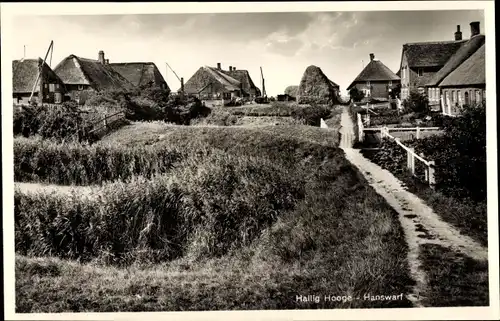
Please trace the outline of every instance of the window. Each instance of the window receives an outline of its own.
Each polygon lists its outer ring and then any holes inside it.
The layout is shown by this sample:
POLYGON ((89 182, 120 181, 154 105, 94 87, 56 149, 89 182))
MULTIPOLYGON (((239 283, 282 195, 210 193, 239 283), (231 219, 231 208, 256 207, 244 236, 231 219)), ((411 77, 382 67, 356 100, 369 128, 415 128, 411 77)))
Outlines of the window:
POLYGON ((49 84, 49 92, 54 92, 55 90, 55 84, 51 84, 53 83, 49 84))
POLYGON ((60 89, 60 84, 56 83, 55 85, 55 89, 60 89))
POLYGON ((367 87, 370 87, 370 81, 367 81, 366 84, 367 87))
POLYGON ((392 87, 392 81, 389 81, 388 86, 391 87, 392 87))
POLYGON ((454 91, 452 91, 451 98, 451 102, 454 103, 457 101, 456 94, 456 92, 454 91))
POLYGON ((418 75, 420 78, 423 74, 423 72, 422 68, 418 68, 418 75))
POLYGON ((469 94, 470 93, 466 92, 464 94, 464 101, 465 105, 470 105, 469 98, 469 94))
POLYGON ((457 91, 458 104, 461 106, 463 103, 462 95, 460 90, 457 91))
POLYGON ((478 89, 476 92, 476 103, 478 103, 478 105, 481 101, 481 97, 480 92, 478 89))

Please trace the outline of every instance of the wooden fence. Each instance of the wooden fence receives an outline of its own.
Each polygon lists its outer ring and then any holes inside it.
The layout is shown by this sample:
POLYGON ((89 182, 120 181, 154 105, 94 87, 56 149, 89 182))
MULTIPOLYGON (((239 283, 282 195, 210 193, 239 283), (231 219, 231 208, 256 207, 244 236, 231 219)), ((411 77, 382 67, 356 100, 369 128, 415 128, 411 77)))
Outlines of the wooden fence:
POLYGON ((432 160, 425 160, 422 155, 415 154, 414 148, 406 146, 402 143, 400 138, 396 138, 390 134, 390 131, 416 131, 416 138, 420 139, 422 131, 431 130, 439 130, 439 127, 425 127, 403 128, 391 128, 387 127, 375 128, 365 128, 360 113, 357 114, 358 135, 358 139, 361 143, 364 139, 365 131, 376 131, 380 132, 381 138, 388 138, 394 141, 407 152, 407 168, 413 176, 416 176, 416 160, 420 161, 424 166, 424 179, 433 189, 435 185, 435 162, 432 160))
POLYGON ((122 120, 125 118, 125 114, 122 110, 118 112, 114 113, 103 118, 91 124, 92 129, 89 132, 89 134, 98 132, 102 130, 103 129, 107 130, 111 124, 116 122, 117 121, 122 120))

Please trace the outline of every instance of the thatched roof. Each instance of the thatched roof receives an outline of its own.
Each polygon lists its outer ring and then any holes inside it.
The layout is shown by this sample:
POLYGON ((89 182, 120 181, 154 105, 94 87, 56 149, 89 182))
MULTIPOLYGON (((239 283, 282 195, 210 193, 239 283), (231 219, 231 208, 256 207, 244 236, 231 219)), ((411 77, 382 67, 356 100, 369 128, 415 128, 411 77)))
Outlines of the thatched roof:
POLYGON ((440 86, 456 86, 479 85, 485 85, 486 81, 485 68, 485 43, 479 49, 466 60, 445 77, 439 85, 440 86))
POLYGON ((445 65, 445 64, 450 58, 467 40, 462 40, 458 41, 425 42, 411 43, 404 44, 402 54, 406 56, 409 68, 426 67, 440 67, 445 65))
POLYGON ((151 83, 158 86, 165 85, 169 89, 168 85, 155 64, 156 63, 150 62, 133 62, 129 63, 110 63, 109 65, 116 71, 131 83, 137 87, 151 83))
POLYGON ((36 59, 30 59, 16 60, 12 61, 13 73, 13 93, 30 93, 33 89, 36 80, 37 84, 34 91, 35 93, 39 91, 39 80, 37 80, 38 74, 43 63, 44 74, 51 79, 51 82, 55 82, 63 84, 62 80, 58 77, 50 67, 40 58, 36 59))
POLYGON ((318 103, 338 103, 337 88, 333 85, 335 85, 322 71, 319 67, 312 65, 307 67, 304 73, 297 91, 297 101, 300 103, 307 103, 311 101, 314 101, 318 103))
POLYGON ((485 41, 485 35, 476 35, 463 44, 450 58, 446 63, 425 85, 434 86, 438 85, 448 75, 460 65, 475 53, 478 49, 484 45, 485 41))
MULTIPOLYGON (((242 85, 243 90, 248 93, 252 93, 258 95, 260 95, 260 90, 255 85, 250 76, 249 72, 246 70, 233 70, 229 71, 225 70, 221 70, 219 71, 223 73, 240 82, 242 85)), ((218 70, 214 68, 214 69, 218 71, 218 70)))
POLYGON ((223 73, 216 68, 205 66, 199 68, 191 78, 185 83, 184 88, 185 92, 191 94, 197 94, 208 86, 212 84, 218 84, 217 87, 222 89, 222 91, 227 92, 236 91, 240 89, 240 82, 237 80, 223 73))
POLYGON ((132 90, 135 86, 113 69, 110 65, 102 64, 97 60, 82 58, 75 55, 70 55, 64 59, 53 69, 65 84, 78 85, 89 85, 96 90, 111 90, 115 89, 122 90, 132 90))
POLYGON ((352 87, 358 82, 375 81, 396 81, 401 79, 379 60, 373 59, 361 72, 354 80, 347 89, 348 91, 352 87))

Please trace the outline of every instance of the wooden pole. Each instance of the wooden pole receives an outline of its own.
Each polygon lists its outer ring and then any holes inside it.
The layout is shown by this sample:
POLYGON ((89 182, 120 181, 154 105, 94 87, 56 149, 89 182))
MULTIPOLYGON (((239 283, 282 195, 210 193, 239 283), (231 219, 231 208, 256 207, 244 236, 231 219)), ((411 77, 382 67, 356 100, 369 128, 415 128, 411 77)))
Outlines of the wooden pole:
MULTIPOLYGON (((39 68, 39 71, 30 96, 29 101, 30 102, 31 102, 35 89, 40 77, 42 70, 43 72, 43 67, 49 53, 53 45, 53 41, 51 41, 51 42, 48 49, 46 54, 42 62, 42 64, 39 68)), ((42 92, 42 96, 43 98, 43 94, 42 92)), ((43 83, 42 86, 43 88, 43 83)))
POLYGON ((420 139, 420 128, 421 127, 417 126, 416 131, 416 139, 420 139))
POLYGON ((410 167, 412 175, 415 175, 415 161, 414 152, 414 148, 411 147, 409 148, 410 152, 410 167))

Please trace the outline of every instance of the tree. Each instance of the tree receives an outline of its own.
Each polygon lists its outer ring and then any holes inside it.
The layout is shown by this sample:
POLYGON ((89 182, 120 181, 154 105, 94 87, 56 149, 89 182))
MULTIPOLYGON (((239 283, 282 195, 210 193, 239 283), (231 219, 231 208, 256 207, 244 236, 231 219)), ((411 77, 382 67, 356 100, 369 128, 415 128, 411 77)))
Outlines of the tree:
POLYGON ((349 92, 349 94, 351 98, 354 102, 358 102, 362 100, 365 96, 363 92, 359 90, 355 87, 353 87, 349 92))

